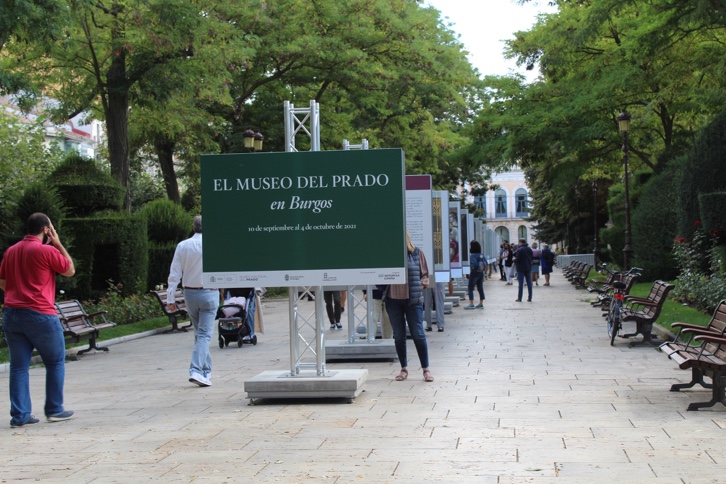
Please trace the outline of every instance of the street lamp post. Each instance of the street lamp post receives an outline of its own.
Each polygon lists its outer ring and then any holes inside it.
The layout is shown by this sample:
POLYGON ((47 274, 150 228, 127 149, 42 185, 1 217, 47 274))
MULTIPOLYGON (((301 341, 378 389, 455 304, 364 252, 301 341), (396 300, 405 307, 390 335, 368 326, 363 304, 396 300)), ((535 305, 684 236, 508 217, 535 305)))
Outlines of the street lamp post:
POLYGON ((593 197, 593 201, 594 207, 593 211, 594 219, 593 223, 594 227, 594 247, 593 251, 594 259, 594 266, 597 267, 598 262, 600 254, 599 244, 598 239, 598 220, 597 216, 598 208, 597 180, 592 181, 593 197))
POLYGON ((624 177, 625 201, 625 238, 623 252, 624 271, 630 269, 630 264, 633 252, 631 241, 630 207, 629 190, 629 181, 628 160, 629 156, 628 149, 628 139, 631 115, 624 109, 617 118, 619 129, 623 139, 623 144, 622 148, 625 178, 624 177))
POLYGON ((253 153, 257 151, 261 151, 262 149, 264 137, 260 132, 255 133, 252 129, 248 129, 243 132, 244 143, 244 147, 249 150, 253 153))

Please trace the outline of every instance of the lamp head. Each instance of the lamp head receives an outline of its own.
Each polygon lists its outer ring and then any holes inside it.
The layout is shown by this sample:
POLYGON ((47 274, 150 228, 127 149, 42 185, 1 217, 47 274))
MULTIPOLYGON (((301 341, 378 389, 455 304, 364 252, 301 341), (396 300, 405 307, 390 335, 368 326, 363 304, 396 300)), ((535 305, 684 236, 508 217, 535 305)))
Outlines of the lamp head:
POLYGON ((617 120, 619 125, 619 129, 622 134, 629 133, 629 129, 631 116, 625 109, 618 115, 617 120))
POLYGON ((244 143, 244 147, 248 149, 253 148, 254 144, 255 133, 250 129, 248 129, 243 132, 244 143))

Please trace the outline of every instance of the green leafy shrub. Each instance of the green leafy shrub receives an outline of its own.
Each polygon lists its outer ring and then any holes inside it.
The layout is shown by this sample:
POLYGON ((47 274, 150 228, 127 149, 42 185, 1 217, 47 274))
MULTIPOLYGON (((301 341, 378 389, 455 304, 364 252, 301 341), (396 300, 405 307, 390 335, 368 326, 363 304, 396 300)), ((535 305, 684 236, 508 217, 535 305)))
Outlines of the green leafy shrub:
POLYGON ((158 301, 151 294, 135 294, 128 296, 122 296, 122 287, 113 283, 112 281, 108 281, 108 291, 95 302, 91 301, 86 301, 82 303, 87 312, 104 311, 109 311, 105 316, 108 320, 121 325, 128 324, 160 316, 160 309, 158 301))
POLYGON ((123 205, 125 190, 111 175, 100 169, 93 160, 84 157, 77 153, 72 153, 54 170, 49 179, 57 189, 63 199, 68 210, 73 216, 82 217, 106 210, 117 211, 121 209, 123 205))
POLYGON ((717 239, 713 234, 709 234, 704 231, 699 220, 694 225, 694 234, 690 241, 683 237, 676 238, 673 249, 673 254, 680 270, 673 295, 695 307, 709 312, 714 310, 716 306, 726 293, 726 274, 723 270, 724 262, 723 257, 724 251, 716 245, 717 239))

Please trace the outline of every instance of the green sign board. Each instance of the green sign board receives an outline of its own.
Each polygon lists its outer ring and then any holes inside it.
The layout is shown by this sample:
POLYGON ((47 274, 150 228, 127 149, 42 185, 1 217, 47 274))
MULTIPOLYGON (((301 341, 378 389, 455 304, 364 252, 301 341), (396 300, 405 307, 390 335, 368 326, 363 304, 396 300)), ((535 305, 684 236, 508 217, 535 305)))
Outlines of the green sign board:
POLYGON ((203 234, 203 270, 205 287, 246 287, 255 286, 278 287, 325 285, 389 284, 405 282, 405 241, 404 158, 401 149, 204 155, 201 159, 203 234))

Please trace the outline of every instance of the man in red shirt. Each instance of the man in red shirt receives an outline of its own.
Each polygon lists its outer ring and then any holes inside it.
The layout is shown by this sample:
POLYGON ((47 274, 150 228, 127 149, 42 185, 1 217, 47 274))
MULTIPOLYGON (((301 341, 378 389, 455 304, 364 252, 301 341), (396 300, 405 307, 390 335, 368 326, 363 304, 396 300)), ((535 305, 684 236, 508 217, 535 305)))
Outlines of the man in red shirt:
POLYGON ((69 277, 75 274, 73 261, 61 243, 59 237, 50 220, 45 214, 35 213, 29 217, 26 227, 26 235, 23 240, 7 249, 0 264, 0 287, 4 292, 4 306, 2 324, 10 355, 10 377, 11 427, 19 427, 40 422, 31 413, 32 407, 30 395, 29 370, 33 350, 37 349, 46 369, 46 389, 45 414, 49 422, 68 420, 74 413, 63 409, 63 391, 65 371, 65 345, 63 331, 54 305, 56 273, 69 277))

